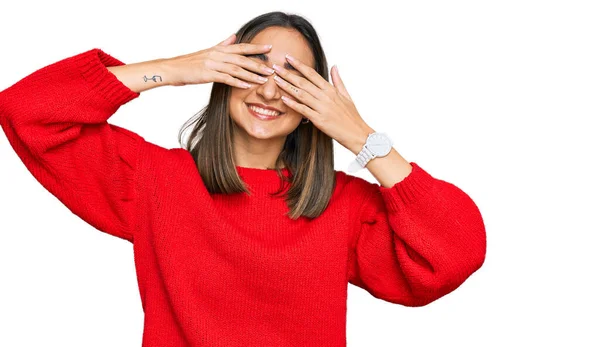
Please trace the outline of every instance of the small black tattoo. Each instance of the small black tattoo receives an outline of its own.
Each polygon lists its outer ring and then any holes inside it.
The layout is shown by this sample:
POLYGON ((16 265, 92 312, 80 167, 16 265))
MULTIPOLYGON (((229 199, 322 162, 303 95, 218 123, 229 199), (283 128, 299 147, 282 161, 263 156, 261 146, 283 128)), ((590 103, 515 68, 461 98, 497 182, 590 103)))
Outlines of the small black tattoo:
POLYGON ((157 77, 162 83, 162 79, 161 76, 155 75, 150 78, 149 78, 145 76, 144 77, 144 82, 147 82, 149 80, 154 80, 152 81, 157 82, 157 77))

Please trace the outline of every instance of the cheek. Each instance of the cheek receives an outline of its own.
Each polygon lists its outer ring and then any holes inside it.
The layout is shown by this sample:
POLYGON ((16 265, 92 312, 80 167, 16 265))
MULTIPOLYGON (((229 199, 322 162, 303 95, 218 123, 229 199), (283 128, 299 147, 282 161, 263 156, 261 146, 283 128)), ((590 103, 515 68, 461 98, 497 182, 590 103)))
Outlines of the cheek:
POLYGON ((234 105, 233 104, 242 100, 242 96, 238 88, 232 88, 229 99, 230 105, 234 105))
POLYGON ((239 113, 243 111, 243 107, 245 107, 244 101, 245 95, 237 88, 232 88, 231 94, 229 100, 229 107, 230 113, 237 115, 239 115, 239 113))

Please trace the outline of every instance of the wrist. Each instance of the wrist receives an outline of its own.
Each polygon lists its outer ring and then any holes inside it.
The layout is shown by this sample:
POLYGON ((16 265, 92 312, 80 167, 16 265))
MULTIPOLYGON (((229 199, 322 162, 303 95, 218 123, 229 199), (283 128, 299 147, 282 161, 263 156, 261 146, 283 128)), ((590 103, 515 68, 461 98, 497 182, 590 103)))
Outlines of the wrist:
POLYGON ((376 131, 367 126, 356 136, 354 138, 352 142, 348 147, 348 148, 354 155, 358 155, 362 149, 366 142, 368 135, 376 131))
POLYGON ((177 86, 183 85, 177 76, 176 71, 171 64, 169 59, 165 58, 161 58, 154 61, 157 71, 159 71, 161 77, 163 81, 162 85, 177 86))
POLYGON ((162 62, 163 58, 154 60, 129 64, 107 67, 108 71, 115 75, 115 77, 131 90, 138 93, 160 86, 167 85, 170 81, 170 77, 162 62))

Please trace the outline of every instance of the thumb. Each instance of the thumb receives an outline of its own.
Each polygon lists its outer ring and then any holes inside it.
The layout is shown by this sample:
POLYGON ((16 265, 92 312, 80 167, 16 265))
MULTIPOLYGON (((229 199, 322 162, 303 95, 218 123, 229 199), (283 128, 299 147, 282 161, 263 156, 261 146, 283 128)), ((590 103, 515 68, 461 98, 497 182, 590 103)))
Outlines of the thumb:
POLYGON ((236 34, 234 33, 226 39, 218 44, 218 46, 226 46, 234 42, 235 42, 236 34))

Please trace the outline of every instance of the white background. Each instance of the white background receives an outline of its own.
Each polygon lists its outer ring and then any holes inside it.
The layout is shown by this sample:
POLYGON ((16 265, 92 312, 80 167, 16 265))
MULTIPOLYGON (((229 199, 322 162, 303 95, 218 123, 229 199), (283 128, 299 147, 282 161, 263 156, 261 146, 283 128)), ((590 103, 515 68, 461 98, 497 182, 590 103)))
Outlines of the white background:
MULTIPOLYGON (((347 346, 516 346, 547 345, 598 346, 599 302, 598 210, 598 128, 591 122, 600 115, 600 13, 595 1, 430 1, 408 2, 368 1, 355 6, 342 2, 222 1, 166 2, 108 1, 99 2, 47 1, 1 2, 0 91, 41 67, 97 46, 127 64, 188 53, 216 45, 256 15, 275 10, 305 15, 317 29, 330 65, 338 64, 341 75, 363 118, 372 128, 391 134, 397 151, 407 159, 418 163, 435 177, 454 183, 470 195, 481 210, 488 235, 486 264, 455 291, 426 307, 410 308, 375 299, 362 289, 349 285, 347 346)), ((34 180, 2 134, 0 144, 0 346, 141 346, 143 318, 130 243, 100 232, 80 220, 34 180)), ((151 89, 120 109, 109 121, 137 132, 149 141, 168 148, 177 147, 178 128, 207 103, 210 84, 151 89)), ((336 143, 336 169, 344 171, 353 154, 336 143)), ((367 169, 356 174, 375 183, 367 169)))

